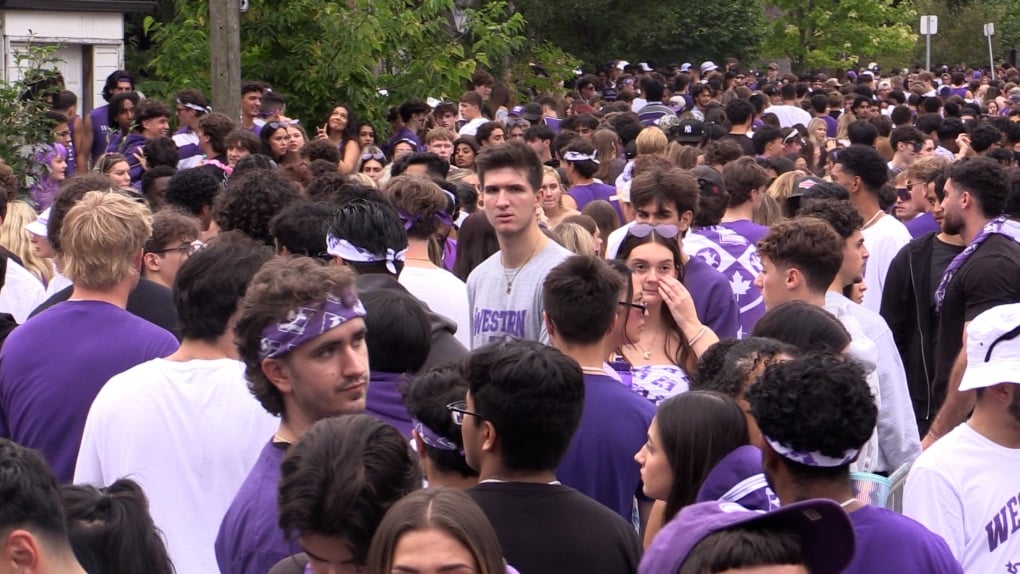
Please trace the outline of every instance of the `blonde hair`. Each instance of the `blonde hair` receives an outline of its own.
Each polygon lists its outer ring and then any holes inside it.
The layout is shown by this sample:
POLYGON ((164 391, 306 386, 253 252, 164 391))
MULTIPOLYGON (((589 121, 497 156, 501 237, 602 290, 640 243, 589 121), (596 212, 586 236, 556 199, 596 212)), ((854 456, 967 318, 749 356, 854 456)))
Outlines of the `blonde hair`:
POLYGON ((25 229, 26 225, 36 220, 37 216, 33 208, 27 203, 20 200, 9 202, 6 216, 0 226, 0 243, 9 250, 20 258, 24 267, 44 283, 48 284, 54 275, 53 263, 38 255, 32 247, 30 233, 25 229))
POLYGON ((697 166, 698 156, 700 152, 697 147, 682 144, 673 140, 669 145, 668 157, 673 166, 689 170, 697 166))
POLYGON ((355 172, 357 173, 348 174, 347 177, 349 181, 354 182, 359 185, 374 188, 378 188, 377 183, 373 180, 367 174, 359 172, 355 172))
POLYGON ((784 219, 780 205, 772 196, 766 194, 762 196, 762 201, 758 208, 754 210, 752 217, 752 222, 762 225, 770 227, 780 222, 784 219))
POLYGON ((76 285, 93 288, 110 288, 131 274, 139 273, 136 264, 145 243, 152 234, 150 210, 144 203, 115 192, 90 191, 67 212, 60 231, 60 241, 64 264, 64 274, 76 285))
POLYGON ((775 199, 778 204, 782 205, 791 194, 793 188, 800 178, 804 177, 804 173, 796 170, 792 170, 777 177, 772 183, 767 190, 767 195, 775 199))
POLYGON ((669 141, 664 132, 659 128, 655 126, 648 126, 641 130, 635 141, 636 151, 637 155, 644 155, 663 154, 667 151, 669 141))
POLYGON ((559 243, 568 250, 578 255, 592 256, 596 255, 596 241, 590 232, 577 223, 563 222, 556 226, 553 231, 559 239, 559 243))

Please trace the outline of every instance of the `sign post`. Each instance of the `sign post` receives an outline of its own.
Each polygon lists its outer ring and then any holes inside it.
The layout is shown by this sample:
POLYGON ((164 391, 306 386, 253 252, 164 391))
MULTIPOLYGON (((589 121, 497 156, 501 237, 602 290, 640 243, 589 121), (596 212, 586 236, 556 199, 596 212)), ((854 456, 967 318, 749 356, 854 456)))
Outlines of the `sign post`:
POLYGON ((994 34, 994 23, 988 23, 984 25, 984 34, 987 38, 990 62, 991 76, 992 81, 996 80, 995 73, 995 68, 992 44, 992 37, 994 34))
POLYGON ((926 37, 926 71, 931 71, 931 36, 937 34, 937 26, 938 20, 936 15, 921 15, 920 28, 921 34, 926 37))

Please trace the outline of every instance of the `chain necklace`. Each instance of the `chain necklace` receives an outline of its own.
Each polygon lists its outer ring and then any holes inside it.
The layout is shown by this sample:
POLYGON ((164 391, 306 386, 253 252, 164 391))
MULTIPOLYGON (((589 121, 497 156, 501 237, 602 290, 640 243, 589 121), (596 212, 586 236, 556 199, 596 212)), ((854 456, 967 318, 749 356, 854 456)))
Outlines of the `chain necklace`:
POLYGON ((507 282, 506 294, 510 296, 513 284, 519 274, 535 255, 538 246, 541 240, 541 235, 540 235, 527 258, 512 274, 508 272, 504 261, 502 251, 500 254, 501 265, 507 282))
POLYGON ((878 218, 885 214, 880 208, 862 227, 862 229, 866 229, 876 222, 878 218))

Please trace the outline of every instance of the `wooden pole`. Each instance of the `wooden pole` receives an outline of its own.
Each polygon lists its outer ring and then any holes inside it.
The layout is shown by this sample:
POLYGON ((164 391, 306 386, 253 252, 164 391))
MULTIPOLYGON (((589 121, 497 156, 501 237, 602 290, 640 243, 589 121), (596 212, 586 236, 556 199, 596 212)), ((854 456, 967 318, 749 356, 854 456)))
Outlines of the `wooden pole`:
POLYGON ((210 0, 210 40, 212 103, 214 111, 222 112, 239 123, 241 114, 240 105, 240 0, 210 0))

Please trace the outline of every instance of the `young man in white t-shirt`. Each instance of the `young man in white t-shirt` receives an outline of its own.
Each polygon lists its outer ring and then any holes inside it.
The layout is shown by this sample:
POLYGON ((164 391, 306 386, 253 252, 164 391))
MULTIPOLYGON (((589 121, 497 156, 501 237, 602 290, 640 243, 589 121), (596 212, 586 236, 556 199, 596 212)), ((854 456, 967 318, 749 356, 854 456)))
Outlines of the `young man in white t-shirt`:
POLYGON ((541 199, 540 190, 543 176, 542 163, 533 150, 522 142, 511 142, 502 145, 486 148, 476 158, 476 167, 480 181, 483 209, 496 234, 500 249, 471 272, 467 282, 471 319, 472 349, 490 342, 513 338, 550 342, 542 317, 543 306, 541 288, 548 271, 572 254, 546 236, 539 227, 537 213, 541 199))
POLYGON ((220 522, 233 497, 257 459, 268 437, 276 430, 279 420, 265 410, 249 391, 234 340, 234 322, 238 304, 253 276, 273 255, 272 250, 249 239, 233 237, 217 240, 185 261, 178 273, 174 294, 183 340, 179 349, 168 357, 145 362, 112 378, 98 394, 88 414, 73 482, 106 486, 125 475, 137 481, 146 492, 154 522, 164 535, 171 559, 180 572, 208 572, 218 570, 213 548, 220 522))
POLYGON ((1020 466, 1020 317, 1020 303, 994 307, 978 315, 967 327, 967 366, 959 391, 976 390, 976 403, 970 419, 936 442, 917 459, 907 480, 904 501, 904 513, 943 537, 967 574, 1020 571, 1020 532, 1017 527, 1020 510, 1020 478, 1016 471, 1020 466))
POLYGON ((880 204, 878 194, 888 178, 888 168, 886 163, 874 148, 861 145, 853 145, 840 151, 832 170, 832 180, 847 189, 853 203, 864 221, 862 230, 869 255, 865 268, 864 278, 868 288, 864 294, 864 306, 878 314, 880 308, 885 278, 893 258, 911 239, 910 233, 902 223, 885 213, 880 204))

